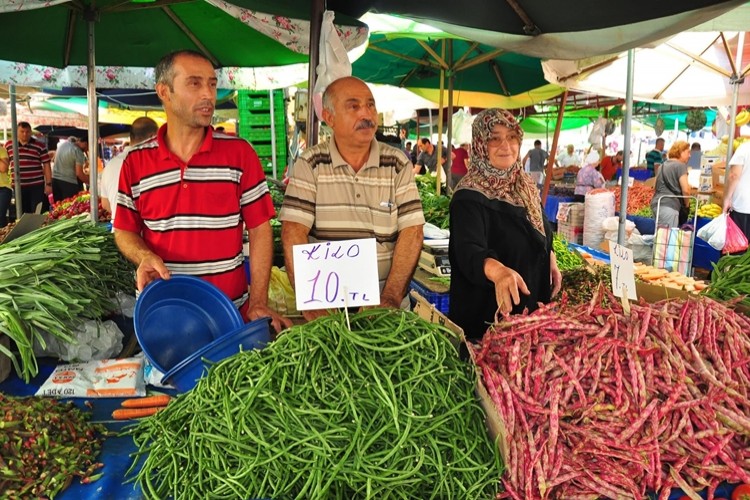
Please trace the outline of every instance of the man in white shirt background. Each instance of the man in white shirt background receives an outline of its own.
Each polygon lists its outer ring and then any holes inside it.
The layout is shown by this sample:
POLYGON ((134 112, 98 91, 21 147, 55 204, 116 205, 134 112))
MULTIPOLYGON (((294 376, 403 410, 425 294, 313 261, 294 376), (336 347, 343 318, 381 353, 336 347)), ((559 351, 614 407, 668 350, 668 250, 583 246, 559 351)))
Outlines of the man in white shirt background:
POLYGON ((120 153, 109 161, 104 169, 100 183, 100 197, 103 207, 111 213, 111 220, 114 222, 117 207, 117 197, 120 172, 125 158, 130 150, 154 136, 158 130, 158 125, 153 119, 146 117, 139 117, 131 124, 130 139, 130 145, 120 153))

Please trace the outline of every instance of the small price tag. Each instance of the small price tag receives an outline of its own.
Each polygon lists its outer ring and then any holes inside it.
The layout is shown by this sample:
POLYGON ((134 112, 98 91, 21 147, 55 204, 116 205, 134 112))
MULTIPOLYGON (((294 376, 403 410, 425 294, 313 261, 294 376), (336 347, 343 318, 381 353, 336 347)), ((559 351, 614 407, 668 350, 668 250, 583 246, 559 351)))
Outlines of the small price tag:
POLYGON ((629 177, 628 180, 628 187, 633 187, 635 180, 635 178, 633 177, 629 177))
POLYGON ((312 243, 293 246, 294 274, 297 310, 307 310, 363 306, 372 306, 380 304, 377 254, 375 238, 312 243))
POLYGON ((618 244, 611 243, 610 248, 612 290, 615 296, 632 300, 637 300, 637 296, 635 286, 632 250, 618 244))

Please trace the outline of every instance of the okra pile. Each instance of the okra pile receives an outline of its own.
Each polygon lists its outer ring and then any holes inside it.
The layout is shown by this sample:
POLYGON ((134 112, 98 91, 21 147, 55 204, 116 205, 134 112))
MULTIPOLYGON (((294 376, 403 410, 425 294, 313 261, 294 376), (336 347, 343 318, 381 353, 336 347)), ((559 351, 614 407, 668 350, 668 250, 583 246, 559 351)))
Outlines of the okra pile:
POLYGON ((103 426, 90 423, 90 413, 82 411, 70 402, 64 403, 57 400, 32 397, 16 398, 0 394, 0 490, 3 498, 13 499, 30 498, 53 498, 65 488, 76 477, 85 484, 95 481, 102 475, 95 472, 104 465, 97 461, 102 445, 102 436, 106 431, 103 426))
POLYGON ((429 323, 407 311, 369 310, 350 316, 351 330, 342 314, 335 314, 290 329, 262 350, 243 352, 213 365, 192 391, 178 397, 160 412, 129 429, 139 449, 134 458, 135 479, 147 498, 203 498, 346 499, 491 499, 498 492, 503 469, 496 444, 487 435, 483 412, 474 395, 476 377, 470 365, 459 359, 448 330, 429 323))
POLYGON ((72 329, 86 319, 99 318, 115 309, 113 299, 118 291, 131 291, 134 287, 133 268, 121 255, 115 245, 112 234, 104 227, 91 223, 85 215, 55 222, 0 246, 0 334, 6 333, 15 344, 18 355, 0 346, 0 353, 10 357, 19 376, 27 381, 39 372, 33 350, 35 340, 43 343, 40 331, 46 331, 66 342, 73 342, 72 329))
POLYGON ((508 449, 503 498, 523 499, 572 498, 646 498, 646 492, 655 493, 667 500, 673 487, 680 487, 692 499, 701 499, 696 492, 703 489, 710 500, 721 482, 749 482, 750 474, 750 319, 706 297, 631 305, 628 313, 612 295, 604 307, 601 290, 587 305, 548 305, 527 316, 515 316, 491 327, 474 353, 486 386, 505 425, 508 449))

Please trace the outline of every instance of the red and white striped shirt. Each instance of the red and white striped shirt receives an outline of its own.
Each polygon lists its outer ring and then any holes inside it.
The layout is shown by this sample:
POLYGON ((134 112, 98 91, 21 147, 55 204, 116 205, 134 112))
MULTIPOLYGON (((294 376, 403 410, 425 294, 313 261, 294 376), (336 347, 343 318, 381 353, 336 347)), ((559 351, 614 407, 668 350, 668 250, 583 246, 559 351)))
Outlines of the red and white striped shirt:
POLYGON ((141 234, 148 247, 161 257, 172 273, 198 276, 215 285, 233 300, 243 314, 247 311, 248 285, 244 270, 243 239, 243 223, 250 228, 257 227, 275 215, 264 173, 256 153, 245 139, 215 133, 210 127, 199 150, 187 164, 171 153, 165 143, 167 125, 163 125, 155 138, 130 150, 124 161, 119 182, 115 228, 141 234))
MULTIPOLYGON (((20 163, 20 182, 22 188, 40 185, 44 185, 45 182, 43 164, 50 161, 48 150, 44 144, 32 138, 27 144, 18 144, 20 163)), ((13 147, 12 141, 7 141, 5 147, 9 155, 11 170, 11 178, 15 180, 15 167, 13 147)))

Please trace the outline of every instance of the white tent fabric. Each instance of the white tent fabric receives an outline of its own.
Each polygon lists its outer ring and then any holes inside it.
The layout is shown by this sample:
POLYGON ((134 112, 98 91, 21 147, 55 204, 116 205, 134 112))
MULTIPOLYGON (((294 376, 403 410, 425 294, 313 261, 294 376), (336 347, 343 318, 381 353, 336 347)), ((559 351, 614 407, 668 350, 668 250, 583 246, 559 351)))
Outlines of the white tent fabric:
MULTIPOLYGON (((691 106, 731 105, 733 88, 730 82, 732 71, 731 59, 737 55, 738 32, 711 32, 689 31, 674 36, 653 48, 640 48, 635 50, 635 79, 633 93, 635 100, 691 106)), ((575 61, 559 60, 547 60, 542 63, 546 79, 552 83, 577 90, 624 98, 626 90, 627 52, 612 56, 602 56, 575 61)), ((750 78, 740 86, 739 104, 750 104, 750 78)), ((745 50, 742 63, 736 68, 738 73, 744 69, 750 60, 750 51, 745 50)))

